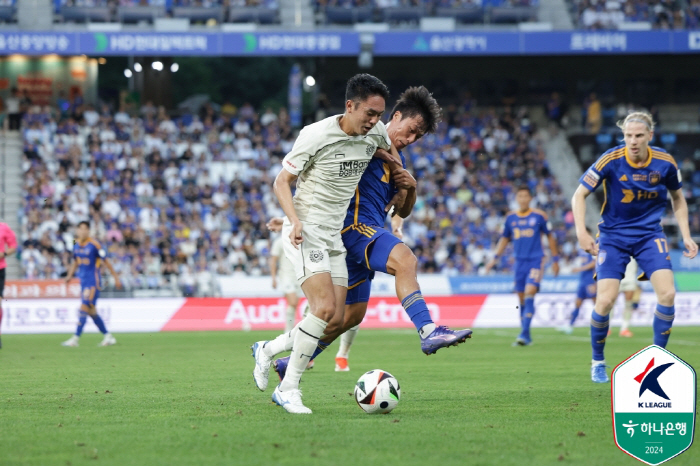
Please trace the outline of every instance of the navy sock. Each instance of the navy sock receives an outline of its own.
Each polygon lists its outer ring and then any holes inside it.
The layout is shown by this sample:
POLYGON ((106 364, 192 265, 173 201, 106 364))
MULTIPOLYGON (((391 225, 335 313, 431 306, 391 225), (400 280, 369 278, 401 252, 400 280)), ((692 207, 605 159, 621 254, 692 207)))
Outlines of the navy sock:
POLYGON ((669 339, 675 314, 675 310, 674 306, 663 306, 658 304, 655 312, 653 321, 654 339, 654 344, 659 346, 665 348, 669 339))
POLYGON ((575 322, 578 317, 580 312, 580 308, 578 307, 572 311, 570 318, 570 326, 573 326, 575 322))
POLYGON ((317 347, 309 360, 313 360, 330 345, 330 343, 326 343, 319 340, 317 347))
POLYGON ((524 310, 522 315, 521 324, 522 329, 520 336, 521 338, 530 339, 530 327, 532 319, 535 313, 534 301, 534 297, 526 297, 525 299, 524 310))
POLYGON ((420 330, 423 326, 434 323, 432 319, 424 299, 420 290, 410 294, 402 301, 402 305, 406 311, 417 330, 420 330))
POLYGON ((600 315, 594 310, 592 314, 591 323, 591 333, 592 355, 592 359, 596 361, 604 361, 604 348, 609 328, 609 315, 605 316, 600 315))
POLYGON ((632 310, 637 310, 639 307, 639 302, 633 302, 632 305, 632 310))
POLYGON ((88 314, 84 311, 80 311, 79 321, 75 334, 76 336, 80 337, 83 331, 83 329, 87 320, 87 316, 88 314))
POLYGON ((98 314, 94 314, 96 315, 91 316, 94 322, 102 334, 106 334, 107 330, 103 320, 102 319, 98 314))

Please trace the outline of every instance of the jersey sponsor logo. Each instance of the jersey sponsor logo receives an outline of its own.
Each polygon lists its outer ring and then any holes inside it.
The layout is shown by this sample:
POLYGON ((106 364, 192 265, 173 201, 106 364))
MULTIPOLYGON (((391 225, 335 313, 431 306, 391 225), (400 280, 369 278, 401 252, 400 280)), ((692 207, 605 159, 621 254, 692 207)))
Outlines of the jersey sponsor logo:
POLYGON ((283 161, 288 165, 295 169, 297 169, 297 168, 294 164, 287 160, 283 161))
POLYGON ((619 179, 619 181, 624 182, 624 181, 628 181, 628 176, 627 178, 626 174, 623 174, 619 179))
POLYGON ((366 153, 368 156, 372 156, 375 152, 377 148, 376 146, 372 145, 368 145, 366 149, 366 153))
POLYGON ((633 181, 639 182, 643 182, 647 181, 647 175, 645 174, 633 174, 633 181))
POLYGON ((652 171, 649 175, 649 183, 653 186, 658 184, 661 180, 661 173, 657 171, 652 171))
POLYGON ((607 254, 605 250, 600 250, 598 254, 598 260, 597 258, 598 265, 602 265, 605 261, 607 256, 607 254))
POLYGON ((318 263, 322 261, 324 257, 324 255, 323 251, 319 250, 311 250, 309 254, 309 259, 311 262, 318 263))
POLYGON ((369 162, 367 161, 350 161, 346 162, 340 162, 339 167, 339 177, 348 177, 353 176, 362 175, 367 167, 369 162))
POLYGON ((623 189, 622 191, 624 195, 623 199, 619 202, 624 203, 630 203, 634 200, 635 196, 633 190, 627 189, 623 189))

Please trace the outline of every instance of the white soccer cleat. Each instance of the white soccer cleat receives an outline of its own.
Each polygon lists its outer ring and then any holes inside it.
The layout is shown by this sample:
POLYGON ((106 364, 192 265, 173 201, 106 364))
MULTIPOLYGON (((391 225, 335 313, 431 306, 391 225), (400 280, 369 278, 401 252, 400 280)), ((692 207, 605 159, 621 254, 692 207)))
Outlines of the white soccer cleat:
POLYGON ((98 346, 108 346, 115 345, 117 341, 116 340, 114 336, 113 336, 109 333, 107 333, 99 344, 98 346))
POLYGON ((78 337, 74 335, 72 337, 65 341, 61 343, 62 346, 67 347, 78 347, 79 345, 79 337, 78 337))
POLYGON ((278 405, 284 408, 288 412, 294 414, 313 414, 310 409, 303 405, 301 398, 301 391, 298 389, 281 392, 278 384, 272 396, 272 400, 278 405))
POLYGON ((571 335, 573 332, 573 327, 569 325, 565 325, 563 326, 557 327, 556 330, 563 333, 567 335, 571 335))
POLYGON ((253 373, 254 380, 257 387, 260 391, 265 391, 268 384, 269 374, 269 370, 272 363, 272 358, 268 357, 263 350, 263 347, 268 341, 258 341, 250 348, 253 352, 252 355, 255 359, 255 367, 253 373))

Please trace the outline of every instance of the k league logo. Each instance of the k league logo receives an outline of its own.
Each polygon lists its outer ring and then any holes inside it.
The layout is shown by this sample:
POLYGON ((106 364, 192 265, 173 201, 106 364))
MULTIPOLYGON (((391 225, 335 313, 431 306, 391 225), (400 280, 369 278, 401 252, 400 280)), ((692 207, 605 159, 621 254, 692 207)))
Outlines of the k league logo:
POLYGON ((658 465, 682 453, 690 447, 694 435, 696 402, 696 375, 693 368, 677 356, 665 349, 655 345, 643 349, 618 365, 613 372, 612 379, 613 430, 617 446, 627 454, 649 465, 658 465))

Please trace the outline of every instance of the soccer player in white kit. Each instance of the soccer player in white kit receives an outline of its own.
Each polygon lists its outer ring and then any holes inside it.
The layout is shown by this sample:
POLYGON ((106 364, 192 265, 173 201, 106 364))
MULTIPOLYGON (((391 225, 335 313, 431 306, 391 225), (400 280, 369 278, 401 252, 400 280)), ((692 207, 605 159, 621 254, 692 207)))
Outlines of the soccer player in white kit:
POLYGON ((388 88, 377 78, 368 74, 358 74, 349 80, 346 87, 345 113, 327 118, 302 129, 291 151, 283 160, 283 167, 273 185, 280 204, 286 215, 282 231, 284 252, 293 265, 296 277, 308 299, 310 311, 292 331, 281 335, 274 340, 256 342, 252 347, 256 363, 253 375, 257 388, 264 391, 268 385, 269 369, 273 358, 281 352, 292 350, 285 378, 276 388, 272 396, 273 401, 288 412, 298 414, 310 414, 311 410, 302 403, 299 383, 301 376, 324 333, 339 331, 343 324, 348 275, 345 259, 346 251, 341 238, 341 232, 349 200, 353 195, 360 179, 377 148, 390 150, 399 164, 401 158, 392 146, 384 124, 380 121, 389 93, 388 88), (296 180, 296 191, 293 198, 290 185, 296 180))
POLYGON ((641 288, 638 282, 638 264, 632 256, 626 268, 624 277, 620 282, 620 292, 624 293, 625 302, 625 306, 622 317, 622 324, 620 329, 619 336, 624 337, 632 337, 633 333, 629 329, 633 312, 638 308, 641 295, 641 288))

